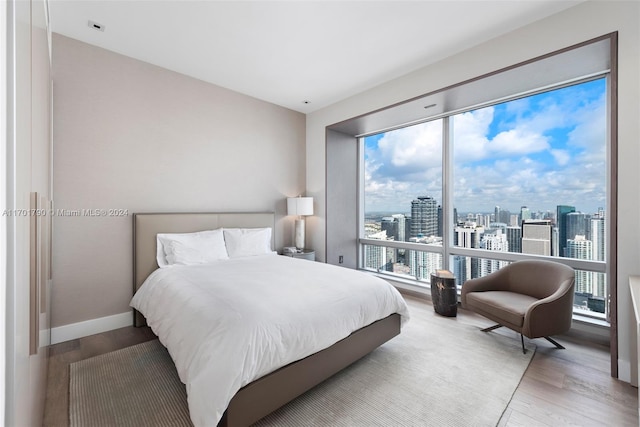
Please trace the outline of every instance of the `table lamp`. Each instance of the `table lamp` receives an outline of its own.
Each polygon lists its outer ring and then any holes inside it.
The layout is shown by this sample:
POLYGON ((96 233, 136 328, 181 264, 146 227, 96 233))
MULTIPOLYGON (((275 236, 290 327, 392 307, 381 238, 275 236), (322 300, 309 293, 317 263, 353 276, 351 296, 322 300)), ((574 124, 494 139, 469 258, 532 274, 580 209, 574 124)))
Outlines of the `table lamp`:
POLYGON ((297 215, 298 217, 295 221, 295 237, 294 242, 296 247, 300 252, 305 246, 305 221, 304 216, 313 215, 313 197, 295 197, 293 198, 287 198, 287 215, 297 215))

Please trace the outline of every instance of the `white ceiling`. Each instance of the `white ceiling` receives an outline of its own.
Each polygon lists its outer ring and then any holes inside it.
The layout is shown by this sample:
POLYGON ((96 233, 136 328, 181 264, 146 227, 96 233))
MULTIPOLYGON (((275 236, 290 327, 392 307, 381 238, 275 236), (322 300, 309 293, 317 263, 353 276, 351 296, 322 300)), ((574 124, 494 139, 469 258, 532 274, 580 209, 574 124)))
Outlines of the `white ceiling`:
POLYGON ((51 28, 54 32, 304 113, 309 113, 525 25, 576 5, 582 1, 513 0, 509 1, 393 1, 308 1, 192 1, 49 0, 51 28), (104 26, 104 32, 89 28, 89 19, 104 26))

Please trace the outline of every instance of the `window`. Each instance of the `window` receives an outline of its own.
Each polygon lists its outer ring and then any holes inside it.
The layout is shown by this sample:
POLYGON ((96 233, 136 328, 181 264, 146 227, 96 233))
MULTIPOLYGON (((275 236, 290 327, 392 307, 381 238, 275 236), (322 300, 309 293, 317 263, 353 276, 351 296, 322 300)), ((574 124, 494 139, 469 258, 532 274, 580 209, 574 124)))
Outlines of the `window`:
POLYGON ((427 285, 431 272, 445 267, 453 272, 459 286, 467 279, 486 275, 514 261, 534 257, 550 257, 576 268, 575 311, 604 319, 607 313, 607 217, 609 173, 607 127, 607 77, 602 73, 577 82, 560 85, 476 108, 442 115, 437 119, 360 138, 363 161, 361 260, 359 267, 414 280, 417 285, 427 285))
MULTIPOLYGON (((374 135, 365 139, 365 198, 365 238, 383 241, 408 242, 442 248, 442 233, 438 226, 438 200, 442 200, 442 119, 429 122, 382 134, 374 135), (417 193, 414 183, 420 183, 421 193, 417 193)), ((441 254, 412 249, 406 246, 399 248, 366 245, 364 267, 392 273, 418 280, 428 279, 431 272, 442 268, 441 254)))

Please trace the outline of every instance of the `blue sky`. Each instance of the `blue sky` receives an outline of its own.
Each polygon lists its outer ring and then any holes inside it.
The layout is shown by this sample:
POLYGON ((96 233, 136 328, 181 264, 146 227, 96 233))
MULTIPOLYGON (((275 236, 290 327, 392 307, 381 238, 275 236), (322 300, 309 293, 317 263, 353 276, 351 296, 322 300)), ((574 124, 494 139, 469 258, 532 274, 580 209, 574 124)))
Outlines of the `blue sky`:
MULTIPOLYGON (((460 114, 453 117, 454 203, 459 212, 491 212, 496 204, 516 214, 524 204, 532 211, 555 210, 556 205, 574 205, 577 210, 589 213, 606 206, 606 80, 600 79, 589 82, 460 114)), ((442 122, 437 120, 365 138, 365 211, 408 212, 412 199, 421 195, 433 196, 440 204, 442 199, 441 181, 441 146, 442 122)))

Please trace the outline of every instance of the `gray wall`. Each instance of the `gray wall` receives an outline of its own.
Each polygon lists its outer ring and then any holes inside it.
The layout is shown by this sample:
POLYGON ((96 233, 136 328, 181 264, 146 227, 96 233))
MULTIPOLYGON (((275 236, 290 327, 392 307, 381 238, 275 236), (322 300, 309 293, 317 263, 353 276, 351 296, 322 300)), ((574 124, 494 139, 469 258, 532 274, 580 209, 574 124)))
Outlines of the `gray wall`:
POLYGON ((326 147, 327 169, 326 184, 327 188, 326 209, 326 262, 338 265, 341 255, 343 259, 343 267, 357 268, 357 244, 358 232, 357 213, 358 163, 358 142, 356 138, 328 129, 326 147))
POLYGON ((217 211, 276 211, 275 241, 278 248, 291 244, 292 220, 286 216, 286 197, 305 193, 305 115, 59 35, 53 34, 54 117, 54 200, 56 210, 123 209, 129 213, 123 216, 65 216, 59 213, 54 218, 52 326, 56 327, 126 312, 132 293, 132 213, 158 211, 170 212, 217 211))

